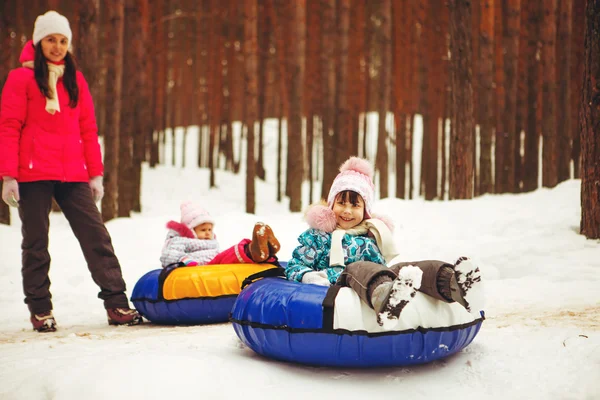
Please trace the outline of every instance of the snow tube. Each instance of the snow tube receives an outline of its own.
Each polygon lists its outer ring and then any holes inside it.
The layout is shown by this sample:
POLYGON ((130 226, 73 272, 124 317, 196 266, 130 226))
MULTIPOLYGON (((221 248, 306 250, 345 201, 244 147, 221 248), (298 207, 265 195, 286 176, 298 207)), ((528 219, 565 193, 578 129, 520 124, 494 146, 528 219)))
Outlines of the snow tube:
POLYGON ((291 282, 281 278, 267 278, 255 282, 243 289, 235 301, 231 319, 236 335, 250 348, 261 355, 279 360, 312 365, 343 367, 368 367, 401 366, 426 363, 446 357, 459 351, 470 344, 479 331, 484 318, 482 312, 476 318, 457 303, 445 303, 419 292, 404 309, 394 330, 385 331, 377 324, 375 312, 360 300, 357 294, 351 289, 337 286, 327 287, 291 282))
POLYGON ((215 265, 159 269, 150 271, 140 278, 133 289, 131 300, 135 307, 141 315, 153 323, 175 325, 185 325, 227 322, 233 305, 241 289, 242 283, 247 277, 273 268, 273 264, 228 264, 226 265, 215 265))

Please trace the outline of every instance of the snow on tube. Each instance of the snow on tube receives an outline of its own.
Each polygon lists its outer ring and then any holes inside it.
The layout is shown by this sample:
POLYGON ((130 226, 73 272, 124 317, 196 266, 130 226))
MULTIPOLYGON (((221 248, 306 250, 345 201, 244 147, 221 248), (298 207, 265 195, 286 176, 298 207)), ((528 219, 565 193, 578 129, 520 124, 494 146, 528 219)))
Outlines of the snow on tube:
POLYGON ((337 286, 328 287, 292 282, 279 278, 267 278, 255 282, 243 289, 234 304, 231 320, 236 333, 243 343, 259 354, 279 360, 312 365, 347 367, 368 367, 401 366, 426 363, 454 354, 470 344, 478 332, 484 319, 482 311, 477 319, 457 303, 445 303, 419 292, 404 309, 394 330, 385 331, 377 324, 375 312, 360 300, 357 294, 351 289, 337 286))
POLYGON ((226 264, 216 265, 159 269, 150 271, 140 278, 133 289, 131 300, 140 314, 153 323, 176 325, 227 322, 233 305, 241 289, 242 282, 249 276, 273 268, 272 264, 226 264))

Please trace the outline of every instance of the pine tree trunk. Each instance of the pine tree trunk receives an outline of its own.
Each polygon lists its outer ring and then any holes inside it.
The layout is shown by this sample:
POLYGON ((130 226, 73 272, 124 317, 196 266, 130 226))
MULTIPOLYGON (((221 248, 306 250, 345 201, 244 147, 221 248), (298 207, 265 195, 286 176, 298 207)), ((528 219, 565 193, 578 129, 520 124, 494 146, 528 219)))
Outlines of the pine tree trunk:
POLYGON ((573 134, 572 153, 572 158, 574 166, 574 178, 580 178, 581 156, 581 149, 580 130, 578 129, 579 113, 582 93, 583 75, 583 64, 585 20, 585 8, 586 0, 572 0, 573 11, 572 12, 572 46, 571 59, 572 65, 570 77, 571 83, 571 96, 570 103, 573 125, 572 130, 573 134))
POLYGON ((352 130, 352 116, 350 112, 348 97, 348 74, 349 46, 350 0, 338 0, 337 7, 337 36, 335 49, 336 69, 336 76, 335 107, 336 111, 334 125, 337 158, 339 165, 351 155, 350 150, 351 145, 354 136, 352 130))
POLYGON ((492 173, 492 143, 493 131, 495 123, 494 114, 494 47, 495 49, 494 34, 495 8, 494 0, 484 0, 481 5, 481 14, 479 30, 479 58, 478 69, 479 109, 480 141, 479 194, 494 193, 494 187, 492 173))
POLYGON ((499 0, 494 2, 495 9, 494 12, 494 27, 495 33, 494 43, 495 49, 494 53, 495 57, 495 84, 496 90, 495 97, 495 126, 494 167, 494 187, 496 193, 503 193, 502 177, 505 164, 504 158, 506 142, 506 130, 504 117, 506 104, 505 79, 505 70, 504 65, 505 59, 504 55, 505 51, 505 43, 504 39, 505 13, 506 8, 505 1, 499 0))
POLYGON ((79 67, 85 76, 91 93, 94 100, 98 99, 98 73, 99 69, 98 62, 98 44, 99 40, 98 35, 98 30, 100 6, 100 0, 82 0, 78 2, 79 31, 77 39, 76 55, 79 67))
POLYGON ((531 2, 523 2, 521 8, 521 25, 519 35, 518 73, 517 86, 517 100, 515 126, 515 130, 517 134, 517 139, 514 151, 515 163, 515 190, 519 192, 522 191, 523 173, 523 158, 522 154, 523 148, 522 139, 522 135, 526 133, 526 128, 527 114, 530 107, 533 107, 527 102, 528 90, 527 84, 529 75, 532 72, 528 70, 528 59, 534 56, 528 53, 529 49, 529 39, 531 27, 529 26, 531 7, 531 2))
POLYGON ((290 70, 291 74, 290 85, 290 113, 288 123, 287 141, 288 145, 288 169, 289 195, 290 201, 289 208, 290 212, 299 212, 302 208, 302 183, 304 176, 304 144, 302 140, 302 117, 304 60, 305 44, 305 22, 306 4, 305 0, 298 0, 285 6, 291 8, 290 12, 292 29, 292 39, 290 45, 290 70))
POLYGON ((557 77, 565 77, 558 80, 557 107, 557 114, 558 154, 557 177, 559 183, 570 178, 570 166, 572 150, 571 94, 571 81, 567 77, 571 76, 571 72, 572 8, 572 0, 559 0, 558 19, 557 28, 558 32, 557 39, 557 77))
POLYGON ((409 57, 409 45, 410 41, 409 28, 409 22, 405 15, 407 8, 407 0, 399 0, 391 3, 392 9, 392 60, 393 106, 391 107, 394 112, 395 152, 395 157, 396 161, 395 168, 395 197, 404 199, 406 195, 406 155, 407 119, 408 80, 410 63, 405 62, 409 57))
POLYGON ((506 49, 504 65, 505 71, 505 84, 506 94, 504 120, 505 134, 504 153, 504 165, 502 169, 501 184, 502 192, 517 192, 517 188, 515 182, 515 151, 520 135, 516 130, 517 79, 519 75, 518 66, 519 42, 520 16, 521 0, 509 0, 506 4, 506 28, 504 36, 506 49))
POLYGON ((136 91, 135 102, 135 126, 138 132, 134 134, 133 145, 133 159, 132 182, 129 183, 132 187, 132 195, 131 210, 137 212, 141 212, 142 170, 142 164, 146 159, 146 154, 147 142, 152 131, 150 106, 148 107, 147 100, 153 97, 150 88, 150 69, 148 46, 150 15, 150 8, 148 0, 136 0, 136 7, 139 14, 139 31, 137 32, 138 40, 131 40, 130 45, 133 54, 137 60, 138 67, 136 72, 139 76, 137 80, 138 87, 136 91))
POLYGON ((390 108, 391 74, 391 23, 390 19, 391 11, 391 7, 390 0, 382 0, 379 5, 378 18, 380 23, 379 28, 380 32, 379 37, 379 41, 381 52, 380 83, 379 87, 378 128, 378 145, 376 159, 376 165, 379 172, 379 184, 380 198, 385 198, 389 197, 388 193, 389 183, 389 171, 388 167, 389 161, 387 145, 387 139, 388 135, 386 127, 387 112, 390 108))
POLYGON ((105 153, 104 164, 104 182, 105 194, 102 201, 102 213, 104 221, 108 221, 118 216, 118 199, 120 152, 120 132, 122 93, 123 61, 124 17, 124 0, 114 0, 107 8, 109 24, 107 28, 107 38, 105 51, 107 58, 113 61, 107 64, 107 80, 112 83, 106 86, 106 130, 104 134, 104 149, 105 153))
POLYGON ((258 115, 258 73, 257 69, 258 59, 258 53, 257 0, 246 0, 244 8, 244 39, 245 77, 245 83, 246 91, 245 95, 246 111, 247 141, 246 164, 246 213, 255 214, 255 166, 254 147, 255 125, 258 115))
POLYGON ((141 86, 141 76, 139 71, 146 66, 140 64, 140 59, 143 58, 145 52, 143 48, 141 15, 138 11, 139 4, 137 0, 125 0, 124 18, 124 37, 128 38, 128 54, 123 59, 124 63, 123 68, 122 102, 123 106, 120 123, 118 188, 119 192, 118 203, 118 217, 130 217, 130 213, 133 207, 134 187, 139 184, 136 180, 133 161, 133 145, 135 136, 142 134, 137 118, 138 108, 137 100, 141 86))
POLYGON ((526 192, 536 190, 538 186, 539 175, 538 171, 539 165, 539 141, 540 127, 538 123, 537 113, 541 106, 539 102, 540 88, 538 83, 541 72, 541 66, 538 58, 539 50, 540 33, 542 20, 541 4, 534 2, 528 2, 525 3, 528 8, 528 20, 526 25, 528 30, 528 40, 526 44, 527 48, 527 61, 526 65, 527 75, 527 100, 528 110, 525 123, 525 137, 523 163, 523 186, 522 191, 526 192))
POLYGON ((557 0, 547 0, 544 4, 544 18, 542 26, 542 64, 543 78, 542 91, 543 95, 542 110, 542 132, 543 136, 542 159, 542 183, 544 187, 554 187, 558 183, 557 164, 558 143, 557 136, 557 119, 556 112, 557 108, 556 71, 556 28, 557 0))
POLYGON ((600 239, 600 138, 598 134, 600 127, 600 65, 600 42, 598 38, 600 34, 600 0, 588 0, 586 10, 583 94, 581 104, 580 122, 581 132, 581 173, 582 177, 581 188, 581 206, 582 212, 580 228, 582 234, 589 239, 600 239))
POLYGON ((265 12, 264 5, 258 4, 258 19, 259 17, 258 26, 259 30, 258 37, 258 120, 259 124, 258 139, 258 158, 256 164, 256 176, 260 179, 264 181, 266 177, 266 173, 264 165, 264 138, 263 140, 264 132, 263 128, 264 126, 267 80, 267 68, 269 36, 269 27, 267 24, 268 19, 265 12))
MULTIPOLYGON (((304 100, 304 108, 307 122, 306 143, 309 189, 309 203, 312 203, 314 198, 313 187, 314 170, 313 168, 314 162, 313 158, 317 124, 315 124, 316 117, 321 109, 321 96, 320 85, 321 79, 320 64, 317 62, 308 62, 306 65, 306 72, 304 78, 304 85, 305 91, 304 100)), ((321 42, 320 0, 307 0, 307 25, 306 60, 318 60, 321 42)))
POLYGON ((323 49, 321 52, 321 64, 323 68, 322 78, 323 100, 322 120, 323 130, 323 176, 321 192, 322 197, 326 198, 334 178, 337 174, 339 165, 336 155, 334 131, 333 130, 335 118, 334 99, 335 101, 335 67, 334 54, 335 44, 335 0, 327 0, 323 2, 322 9, 323 49))
POLYGON ((471 75, 470 67, 471 63, 471 15, 470 0, 449 0, 450 16, 450 29, 452 62, 452 85, 453 95, 452 99, 454 115, 453 120, 454 127, 451 138, 450 153, 450 199, 467 199, 473 197, 473 160, 472 156, 473 146, 473 117, 471 75))

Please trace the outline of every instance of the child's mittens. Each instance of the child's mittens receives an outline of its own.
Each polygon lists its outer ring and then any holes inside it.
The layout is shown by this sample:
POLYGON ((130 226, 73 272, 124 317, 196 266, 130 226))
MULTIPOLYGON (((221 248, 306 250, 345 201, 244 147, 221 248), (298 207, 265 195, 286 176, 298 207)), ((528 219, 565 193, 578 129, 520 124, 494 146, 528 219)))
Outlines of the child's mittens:
POLYGON ((198 262, 187 256, 183 256, 180 260, 180 264, 181 263, 185 266, 197 266, 199 265, 198 262))
POLYGON ((331 285, 327 277, 327 273, 324 271, 311 271, 313 272, 308 272, 303 275, 302 279, 302 283, 312 284, 324 286, 329 286, 331 285))

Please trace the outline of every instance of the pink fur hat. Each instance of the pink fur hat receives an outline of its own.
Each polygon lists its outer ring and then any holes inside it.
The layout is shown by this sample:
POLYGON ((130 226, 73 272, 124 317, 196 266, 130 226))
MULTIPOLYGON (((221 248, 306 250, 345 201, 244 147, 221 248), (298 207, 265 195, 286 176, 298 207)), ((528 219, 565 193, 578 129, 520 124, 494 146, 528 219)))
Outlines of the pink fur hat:
POLYGON ((373 181, 374 171, 370 162, 365 159, 357 157, 351 157, 340 166, 340 172, 336 177, 333 182, 327 198, 327 204, 329 208, 333 208, 334 201, 337 195, 342 192, 348 190, 358 193, 362 198, 365 204, 365 218, 371 218, 373 201, 374 201, 374 186, 373 181))
POLYGON ((190 201, 186 201, 181 204, 181 223, 185 225, 190 229, 193 230, 195 227, 204 223, 210 223, 214 225, 215 221, 207 211, 198 205, 190 201))

